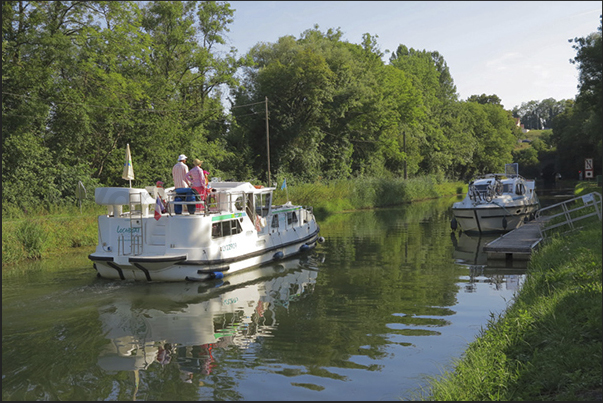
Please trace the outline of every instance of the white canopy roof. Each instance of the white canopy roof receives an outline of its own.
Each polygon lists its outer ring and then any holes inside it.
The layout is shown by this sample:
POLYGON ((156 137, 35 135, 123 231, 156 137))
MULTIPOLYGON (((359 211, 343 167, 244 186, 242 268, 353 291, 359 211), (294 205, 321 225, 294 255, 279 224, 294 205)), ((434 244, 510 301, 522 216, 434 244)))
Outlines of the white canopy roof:
MULTIPOLYGON (((130 194, 140 194, 140 202, 144 205, 154 204, 156 200, 150 196, 146 189, 131 188, 103 187, 95 188, 95 200, 98 205, 128 205, 130 202, 130 194)), ((138 196, 133 196, 132 201, 138 203, 139 199, 138 196)))

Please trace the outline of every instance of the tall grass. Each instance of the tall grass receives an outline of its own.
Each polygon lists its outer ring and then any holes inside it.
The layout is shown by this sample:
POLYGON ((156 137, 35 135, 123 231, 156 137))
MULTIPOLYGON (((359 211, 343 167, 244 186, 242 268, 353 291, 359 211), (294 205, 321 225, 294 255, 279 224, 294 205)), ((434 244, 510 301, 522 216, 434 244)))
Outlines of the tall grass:
POLYGON ((442 376, 431 378, 426 400, 469 401, 553 400, 562 401, 593 400, 592 393, 600 394, 602 383, 602 344, 603 334, 602 311, 602 254, 601 250, 602 230, 600 221, 596 220, 581 231, 574 232, 571 236, 555 236, 535 254, 529 266, 527 278, 513 304, 507 311, 497 317, 492 316, 488 326, 468 348, 453 370, 445 371, 442 376))
POLYGON ((319 216, 324 216, 338 212, 371 208, 393 206, 420 200, 436 198, 443 196, 460 194, 466 192, 466 185, 459 182, 439 182, 433 177, 420 177, 406 180, 399 178, 361 178, 354 180, 339 180, 328 182, 320 182, 309 184, 290 184, 286 190, 277 189, 275 196, 276 203, 284 203, 288 199, 296 204, 311 205, 319 216))
POLYGON ((80 247, 92 247, 96 245, 98 237, 97 226, 97 215, 106 210, 95 206, 90 206, 80 214, 79 208, 67 208, 62 211, 56 211, 53 215, 47 210, 41 210, 37 212, 15 210, 10 218, 3 217, 2 226, 2 267, 27 259, 37 259, 60 255, 80 247))

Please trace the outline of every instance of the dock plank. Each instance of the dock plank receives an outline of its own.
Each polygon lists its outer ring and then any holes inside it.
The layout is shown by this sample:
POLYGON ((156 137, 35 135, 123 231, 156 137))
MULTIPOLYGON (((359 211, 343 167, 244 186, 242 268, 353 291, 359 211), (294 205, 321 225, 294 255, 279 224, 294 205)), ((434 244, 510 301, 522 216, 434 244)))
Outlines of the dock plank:
POLYGON ((488 253, 488 258, 497 259, 509 259, 516 258, 529 260, 534 249, 542 240, 540 229, 541 224, 539 220, 532 220, 492 241, 484 246, 484 251, 488 253))

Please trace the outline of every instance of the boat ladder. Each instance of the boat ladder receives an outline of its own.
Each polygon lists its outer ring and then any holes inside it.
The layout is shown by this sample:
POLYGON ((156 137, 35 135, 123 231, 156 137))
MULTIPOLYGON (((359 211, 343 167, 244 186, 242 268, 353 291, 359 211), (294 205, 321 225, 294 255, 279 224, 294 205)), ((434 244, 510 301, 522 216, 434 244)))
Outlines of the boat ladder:
POLYGON ((143 250, 143 229, 142 218, 143 212, 142 197, 142 193, 129 193, 129 233, 120 235, 118 245, 118 255, 132 255, 136 256, 142 254, 143 250), (129 243, 127 237, 129 237, 129 243))

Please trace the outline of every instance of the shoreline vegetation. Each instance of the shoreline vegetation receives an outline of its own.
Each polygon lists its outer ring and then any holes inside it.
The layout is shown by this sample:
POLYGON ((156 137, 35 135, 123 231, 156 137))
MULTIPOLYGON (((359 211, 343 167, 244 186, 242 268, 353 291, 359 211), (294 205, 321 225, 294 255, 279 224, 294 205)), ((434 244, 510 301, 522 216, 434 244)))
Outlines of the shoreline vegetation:
MULTIPOLYGON (((419 391, 415 400, 442 401, 504 401, 517 400, 540 401, 589 401, 602 399, 602 343, 603 335, 602 312, 602 223, 595 219, 581 229, 564 236, 556 235, 549 237, 534 254, 529 264, 525 282, 508 308, 499 315, 492 315, 487 325, 467 348, 463 355, 451 364, 452 368, 443 370, 441 375, 427 378, 428 386, 419 391)), ((275 203, 283 203, 289 199, 304 205, 312 205, 318 217, 325 218, 331 214, 353 210, 391 206, 428 199, 457 196, 466 192, 468 185, 458 182, 442 182, 427 177, 407 180, 364 179, 297 185, 275 191, 275 203)), ((26 259, 39 259, 69 253, 80 248, 94 248, 97 240, 96 216, 106 211, 87 199, 81 208, 59 208, 55 211, 17 212, 2 222, 3 273, 6 265, 26 259)), ((601 187, 589 182, 579 182, 575 188, 575 196, 601 191, 601 187)))

